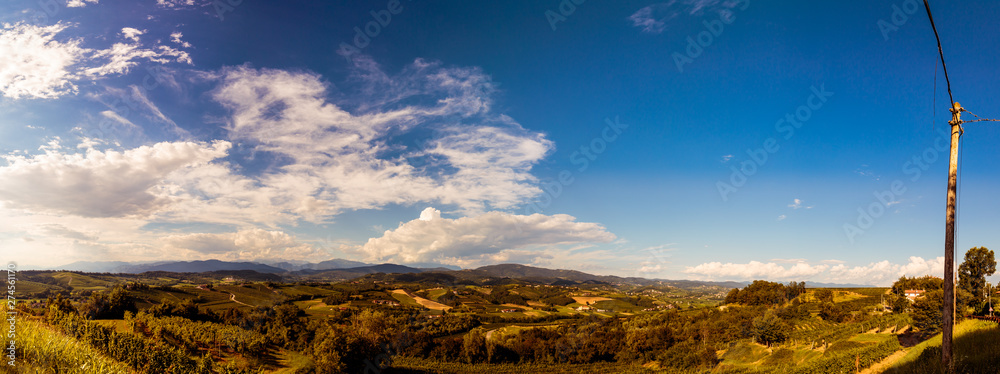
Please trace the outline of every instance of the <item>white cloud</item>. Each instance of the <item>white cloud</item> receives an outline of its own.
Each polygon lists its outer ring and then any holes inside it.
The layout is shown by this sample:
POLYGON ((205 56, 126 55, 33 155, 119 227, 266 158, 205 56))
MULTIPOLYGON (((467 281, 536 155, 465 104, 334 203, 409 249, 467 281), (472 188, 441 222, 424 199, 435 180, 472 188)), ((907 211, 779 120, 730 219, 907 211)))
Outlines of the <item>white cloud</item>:
POLYGON ((721 158, 721 162, 724 163, 728 162, 733 159, 734 155, 730 154, 726 154, 728 155, 723 155, 721 158))
POLYGON ((105 117, 112 119, 120 123, 128 126, 133 128, 137 128, 139 127, 127 119, 110 110, 106 110, 101 112, 100 114, 105 117))
POLYGON ((181 39, 184 35, 182 33, 178 31, 170 34, 171 40, 173 42, 179 44, 183 47, 185 48, 189 48, 192 46, 190 43, 182 41, 181 39))
POLYGON ((157 5, 164 8, 183 9, 181 8, 192 6, 195 4, 195 0, 157 0, 157 5))
POLYGON ((641 8, 629 17, 632 22, 633 26, 641 28, 643 32, 657 34, 662 33, 666 28, 666 22, 678 16, 680 13, 672 9, 672 5, 677 1, 670 1, 672 2, 654 4, 641 8))
POLYGON ((662 264, 656 262, 650 261, 644 261, 640 263, 640 267, 636 271, 639 273, 659 273, 666 269, 662 264))
POLYGON ((82 58, 87 50, 79 46, 80 40, 69 39, 61 42, 54 39, 55 35, 66 29, 68 25, 61 23, 49 26, 19 24, 4 24, 0 32, 0 50, 4 51, 0 56, 0 90, 5 96, 15 99, 25 97, 50 98, 77 91, 77 87, 72 82, 76 80, 76 75, 67 69, 82 58))
POLYGON ((148 214, 170 204, 172 200, 157 188, 166 177, 175 171, 223 157, 230 146, 229 142, 217 142, 213 144, 183 142, 179 143, 159 143, 152 146, 145 146, 121 152, 111 150, 103 152, 88 148, 85 154, 65 154, 55 151, 49 151, 42 155, 28 156, 5 156, 8 165, 0 168, 0 198, 9 208, 22 209, 38 212, 52 212, 90 217, 116 217, 148 214))
POLYGON ((257 228, 249 228, 230 233, 199 233, 183 234, 167 236, 162 239, 168 249, 174 249, 179 250, 184 258, 191 259, 216 259, 234 261, 251 261, 272 259, 293 260, 314 260, 323 253, 312 246, 300 242, 293 236, 281 231, 269 231, 257 228))
POLYGON ((643 32, 655 34, 660 34, 668 28, 668 22, 685 13, 692 15, 702 14, 707 10, 726 12, 740 3, 736 1, 708 0, 670 0, 669 2, 653 4, 640 9, 628 17, 634 26, 641 28, 643 32))
POLYGON ((44 224, 39 227, 41 235, 63 237, 73 239, 89 241, 93 241, 99 239, 96 235, 84 233, 80 231, 71 229, 59 224, 44 224))
POLYGON ((174 62, 191 64, 192 60, 187 53, 167 46, 157 46, 151 49, 145 48, 138 44, 138 36, 143 32, 132 28, 123 28, 122 35, 136 44, 116 43, 108 49, 90 49, 81 47, 80 38, 56 38, 71 25, 63 23, 49 26, 40 26, 19 23, 4 24, 0 32, 0 50, 4 51, 0 56, 0 93, 12 99, 29 98, 53 98, 78 92, 75 82, 85 79, 96 79, 103 76, 125 74, 142 59, 161 64, 174 62))
POLYGON ((182 63, 193 64, 187 52, 177 50, 167 46, 157 46, 158 51, 153 49, 145 49, 136 44, 115 43, 111 48, 94 52, 91 57, 92 61, 102 61, 102 64, 90 67, 83 70, 84 75, 95 77, 116 74, 125 74, 132 68, 138 65, 141 58, 150 61, 165 64, 171 61, 182 63))
POLYGON ((766 263, 755 261, 743 264, 711 262, 685 268, 684 273, 699 276, 704 279, 721 280, 743 280, 764 279, 771 280, 806 279, 815 281, 887 286, 902 276, 916 276, 931 275, 939 277, 943 274, 943 256, 928 261, 921 257, 911 256, 907 264, 895 264, 888 261, 874 262, 864 266, 848 266, 837 260, 824 260, 822 265, 811 265, 805 262, 798 262, 788 267, 780 265, 774 261, 766 263))
POLYGON ((849 267, 842 264, 833 266, 830 270, 831 279, 846 281, 853 279, 863 279, 873 284, 882 286, 890 284, 901 276, 917 276, 930 275, 942 277, 944 269, 944 257, 938 257, 927 261, 921 257, 911 256, 907 264, 894 264, 887 261, 874 262, 864 266, 849 267))
POLYGON ((786 267, 773 262, 763 263, 756 261, 743 264, 713 262, 705 263, 692 267, 686 267, 683 272, 687 274, 700 275, 713 279, 747 280, 762 279, 780 280, 794 278, 810 278, 819 274, 828 269, 829 265, 818 265, 814 266, 804 263, 799 263, 786 267))
POLYGON ((229 127, 231 139, 256 144, 257 149, 288 157, 293 163, 262 176, 261 183, 281 191, 295 191, 286 198, 293 204, 307 206, 313 216, 333 215, 345 210, 380 208, 388 204, 410 204, 421 202, 452 204, 465 213, 478 213, 492 208, 507 209, 541 192, 529 169, 553 149, 553 143, 542 134, 527 131, 509 117, 489 114, 491 85, 488 78, 474 69, 446 69, 418 60, 398 77, 389 77, 372 65, 360 66, 354 76, 365 85, 359 96, 363 98, 353 114, 343 107, 354 105, 355 96, 340 106, 327 100, 327 87, 316 74, 244 67, 228 69, 223 72, 222 84, 212 96, 233 112, 229 127), (393 139, 407 134, 433 137, 422 148, 401 144, 393 139))
POLYGON ((380 237, 371 239, 357 250, 373 261, 398 261, 403 263, 424 262, 436 262, 459 265, 465 267, 474 264, 505 262, 518 262, 545 254, 538 249, 568 244, 610 242, 616 238, 597 223, 576 222, 574 217, 562 214, 549 216, 540 214, 527 216, 496 212, 490 212, 475 216, 453 219, 441 218, 440 211, 429 207, 421 213, 420 218, 404 223, 394 230, 388 230, 380 237))
POLYGON ((793 203, 788 205, 788 207, 793 209, 794 210, 801 209, 799 208, 811 209, 814 207, 812 206, 803 206, 803 201, 799 199, 795 198, 797 199, 793 199, 793 203))
POLYGON ((135 42, 139 42, 139 36, 144 34, 147 30, 140 30, 130 27, 126 27, 121 30, 122 35, 127 39, 129 39, 135 42))
POLYGON ((777 221, 781 221, 787 218, 787 216, 783 214, 777 217, 777 221))
POLYGON ((99 0, 68 0, 66 4, 67 7, 83 7, 86 5, 86 1, 93 4, 97 4, 99 0))
POLYGON ((801 263, 805 263, 809 262, 805 259, 800 258, 786 259, 776 258, 770 260, 771 262, 780 263, 789 263, 794 264, 801 263))
POLYGON ((131 85, 126 89, 122 89, 111 87, 105 87, 106 92, 101 94, 93 93, 88 96, 103 103, 110 109, 108 112, 116 114, 121 113, 115 117, 102 113, 106 117, 114 119, 120 123, 133 123, 123 116, 131 117, 135 113, 140 113, 146 118, 152 121, 165 125, 168 130, 181 139, 191 139, 192 137, 190 133, 177 125, 175 122, 164 114, 157 105, 152 102, 148 97, 145 90, 135 85, 131 85))

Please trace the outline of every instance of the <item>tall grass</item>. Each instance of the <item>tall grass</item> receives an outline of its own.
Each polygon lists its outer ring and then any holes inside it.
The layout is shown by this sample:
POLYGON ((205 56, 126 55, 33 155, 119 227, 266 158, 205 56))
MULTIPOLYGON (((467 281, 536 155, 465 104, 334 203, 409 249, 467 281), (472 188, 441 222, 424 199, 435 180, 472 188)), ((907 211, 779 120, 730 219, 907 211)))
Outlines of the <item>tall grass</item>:
POLYGON ((92 347, 55 331, 42 323, 22 318, 16 318, 17 333, 15 339, 17 350, 16 366, 12 368, 5 363, 3 372, 8 373, 80 374, 99 373, 120 374, 132 373, 128 366, 105 356, 92 347))
MULTIPOLYGON (((981 373, 995 374, 1000 372, 1000 344, 1000 327, 995 322, 976 320, 967 320, 956 326, 954 334, 953 349, 953 356, 956 373, 981 373)), ((918 373, 934 374, 943 372, 941 365, 941 336, 940 334, 916 346, 905 356, 884 372, 889 374, 918 373)))

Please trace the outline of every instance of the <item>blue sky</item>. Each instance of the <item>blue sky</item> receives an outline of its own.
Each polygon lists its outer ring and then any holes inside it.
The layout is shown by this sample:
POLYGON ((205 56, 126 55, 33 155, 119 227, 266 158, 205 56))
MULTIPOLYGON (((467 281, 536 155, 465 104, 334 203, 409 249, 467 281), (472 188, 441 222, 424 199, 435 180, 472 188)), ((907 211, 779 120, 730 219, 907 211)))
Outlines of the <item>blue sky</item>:
MULTIPOLYGON (((0 244, 11 261, 42 266, 97 260, 131 261, 217 259, 247 261, 352 259, 361 261, 469 267, 508 262, 626 276, 726 280, 770 279, 885 284, 902 275, 941 274, 947 160, 946 137, 948 99, 933 36, 921 2, 897 1, 815 3, 701 0, 643 1, 403 2, 393 1, 333 2, 228 0, 54 0, 3 2, 0 11, 0 121, 0 244)), ((996 20, 1000 4, 982 1, 958 8, 932 2, 957 101, 977 115, 1000 118, 996 20)), ((994 193, 1000 127, 978 122, 964 127, 958 253, 974 246, 996 247, 1000 207, 994 193)))

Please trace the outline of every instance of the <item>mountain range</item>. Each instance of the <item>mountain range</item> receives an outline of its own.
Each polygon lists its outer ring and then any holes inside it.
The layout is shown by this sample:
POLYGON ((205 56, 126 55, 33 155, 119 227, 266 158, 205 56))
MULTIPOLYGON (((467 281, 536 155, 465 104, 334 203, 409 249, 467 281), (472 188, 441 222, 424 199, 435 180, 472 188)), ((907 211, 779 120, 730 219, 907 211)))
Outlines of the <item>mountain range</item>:
MULTIPOLYGON (((394 264, 372 264, 342 259, 333 259, 317 263, 271 262, 267 263, 247 262, 230 262, 217 260, 134 263, 117 261, 95 262, 80 261, 46 270, 63 270, 100 273, 141 273, 154 271, 198 273, 218 271, 253 271, 261 273, 304 278, 315 278, 352 279, 371 274, 404 274, 419 275, 423 278, 472 279, 516 279, 546 284, 569 285, 592 283, 629 284, 647 285, 662 284, 685 288, 706 285, 740 288, 748 285, 750 281, 724 281, 720 282, 684 280, 671 280, 595 275, 573 270, 551 269, 515 264, 504 264, 484 266, 474 269, 459 269, 455 267, 435 264, 419 264, 428 267, 417 267, 394 264)), ((806 287, 871 287, 866 285, 807 282, 806 287)))

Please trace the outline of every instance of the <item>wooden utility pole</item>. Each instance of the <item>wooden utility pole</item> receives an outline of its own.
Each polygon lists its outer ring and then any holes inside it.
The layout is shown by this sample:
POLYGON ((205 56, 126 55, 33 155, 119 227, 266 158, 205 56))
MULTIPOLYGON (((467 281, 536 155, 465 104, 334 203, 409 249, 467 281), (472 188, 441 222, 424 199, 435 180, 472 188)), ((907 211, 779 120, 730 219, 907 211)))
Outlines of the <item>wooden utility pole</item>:
POLYGON ((958 102, 954 102, 951 111, 953 115, 951 122, 951 136, 946 216, 946 223, 944 277, 942 351, 942 364, 946 373, 954 373, 954 368, 952 356, 953 348, 953 331, 954 323, 955 301, 954 262, 956 202, 957 192, 958 150, 960 137, 963 131, 961 126, 962 122, 960 118, 963 109, 958 102))

